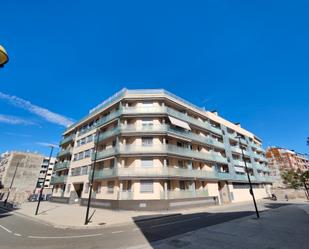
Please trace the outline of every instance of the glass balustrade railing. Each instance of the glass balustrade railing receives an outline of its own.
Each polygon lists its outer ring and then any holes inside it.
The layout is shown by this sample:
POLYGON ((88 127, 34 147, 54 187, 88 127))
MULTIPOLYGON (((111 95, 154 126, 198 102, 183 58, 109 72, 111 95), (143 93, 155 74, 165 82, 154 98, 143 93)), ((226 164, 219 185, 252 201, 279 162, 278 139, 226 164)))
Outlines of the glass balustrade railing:
POLYGON ((60 145, 62 145, 73 141, 75 137, 75 134, 72 134, 66 137, 61 140, 60 145))
POLYGON ((50 184, 55 185, 53 184, 65 183, 67 180, 67 175, 63 175, 61 176, 52 176, 50 183, 50 184))
POLYGON ((66 162, 57 162, 54 167, 54 171, 60 170, 67 169, 69 168, 70 162, 68 161, 64 161, 66 162))
POLYGON ((71 148, 69 149, 62 150, 57 154, 57 158, 58 157, 64 156, 72 154, 72 149, 71 148))

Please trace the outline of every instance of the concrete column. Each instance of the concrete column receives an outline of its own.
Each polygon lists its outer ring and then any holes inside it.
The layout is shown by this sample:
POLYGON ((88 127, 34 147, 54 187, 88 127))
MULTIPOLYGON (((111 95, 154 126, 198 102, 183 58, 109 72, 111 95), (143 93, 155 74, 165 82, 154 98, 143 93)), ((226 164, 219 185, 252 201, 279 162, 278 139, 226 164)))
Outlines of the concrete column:
POLYGON ((190 188, 192 192, 194 197, 196 196, 195 182, 193 181, 191 181, 190 188))
POLYGON ((124 125, 127 125, 127 119, 124 120, 124 125))
POLYGON ((164 184, 164 198, 167 199, 168 199, 168 192, 167 185, 167 181, 165 181, 164 184))
POLYGON ((163 145, 166 145, 166 138, 164 136, 163 141, 163 145))
POLYGON ((121 197, 123 189, 123 185, 122 181, 120 181, 119 186, 119 200, 121 200, 121 197))
POLYGON ((165 157, 163 161, 163 166, 166 167, 167 167, 167 161, 165 157))
POLYGON ((123 158, 121 161, 121 167, 124 167, 125 165, 125 160, 123 158))

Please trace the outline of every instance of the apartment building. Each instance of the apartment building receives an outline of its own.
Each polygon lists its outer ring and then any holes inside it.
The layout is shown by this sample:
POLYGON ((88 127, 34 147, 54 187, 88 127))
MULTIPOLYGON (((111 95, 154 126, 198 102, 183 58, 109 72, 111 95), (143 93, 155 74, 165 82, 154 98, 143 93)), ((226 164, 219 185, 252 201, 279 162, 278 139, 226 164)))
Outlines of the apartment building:
POLYGON ((34 189, 34 194, 39 194, 40 191, 44 183, 44 188, 43 193, 46 194, 51 194, 52 192, 53 185, 51 183, 51 178, 56 160, 57 159, 52 157, 49 162, 49 157, 44 157, 43 160, 37 181, 35 191, 34 189), (46 174, 46 178, 45 180, 45 176, 46 174))
POLYGON ((281 173, 287 170, 298 170, 298 169, 302 171, 309 170, 309 160, 307 156, 308 155, 301 154, 291 150, 279 147, 269 147, 266 151, 266 158, 268 159, 269 163, 269 167, 271 171, 271 175, 273 176, 274 186, 275 187, 284 187, 283 181, 281 177, 281 173))
POLYGON ((54 188, 52 200, 60 202, 71 203, 80 202, 83 206, 87 202, 93 162, 96 160, 91 204, 97 207, 121 209, 148 210, 169 209, 197 205, 209 205, 250 200, 247 175, 245 173, 245 161, 252 179, 255 194, 258 199, 268 196, 272 182, 261 139, 241 127, 222 118, 215 112, 210 112, 196 106, 164 90, 131 90, 123 89, 90 111, 86 117, 67 128, 60 143, 61 149, 58 154, 52 181, 54 188), (243 162, 240 146, 244 149, 245 160, 243 162), (237 136, 241 137, 239 144, 237 136))
POLYGON ((36 186, 38 179, 38 177, 44 157, 40 154, 25 152, 12 151, 1 154, 0 159, 0 200, 4 200, 10 191, 10 193, 8 201, 20 203, 24 202, 33 192, 36 186), (10 189, 11 184, 12 184, 12 188, 10 189), (12 181, 13 177, 15 179, 12 181))

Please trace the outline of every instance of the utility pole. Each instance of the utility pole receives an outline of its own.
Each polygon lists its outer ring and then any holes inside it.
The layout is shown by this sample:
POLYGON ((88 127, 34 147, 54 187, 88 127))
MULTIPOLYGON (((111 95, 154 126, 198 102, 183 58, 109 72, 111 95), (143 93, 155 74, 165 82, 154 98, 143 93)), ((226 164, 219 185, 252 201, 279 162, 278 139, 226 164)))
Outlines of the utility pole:
POLYGON ((47 168, 45 174, 44 180, 40 190, 39 198, 35 214, 36 215, 38 214, 40 203, 42 197, 45 181, 46 179, 49 166, 53 151, 54 147, 53 145, 50 145, 51 149, 49 158, 47 168))
POLYGON ((92 168, 91 180, 89 184, 89 194, 88 198, 87 209, 86 213, 85 222, 84 224, 87 225, 89 222, 89 212, 91 200, 92 191, 93 187, 93 183, 94 179, 95 169, 97 157, 98 145, 100 132, 99 129, 96 135, 96 142, 95 151, 94 162, 92 168))
POLYGON ((251 181, 249 173, 247 166, 247 163, 244 156, 243 147, 241 145, 241 136, 238 136, 235 138, 239 140, 239 146, 241 150, 242 154, 242 158, 245 164, 245 170, 247 174, 249 184, 250 188, 250 190, 249 191, 253 199, 255 209, 257 218, 260 218, 259 212, 257 206, 253 190, 251 181))
POLYGON ((7 196, 4 202, 4 206, 8 205, 7 204, 8 199, 11 191, 11 189, 13 185, 13 184, 16 174, 18 168, 20 163, 20 161, 18 161, 13 175, 9 189, 7 196))

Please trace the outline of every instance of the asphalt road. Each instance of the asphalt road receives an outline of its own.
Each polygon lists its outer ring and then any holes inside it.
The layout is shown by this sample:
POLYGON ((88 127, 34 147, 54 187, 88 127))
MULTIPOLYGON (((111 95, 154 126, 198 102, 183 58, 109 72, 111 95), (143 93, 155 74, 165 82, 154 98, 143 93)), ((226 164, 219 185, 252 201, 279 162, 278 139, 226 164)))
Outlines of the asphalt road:
MULTIPOLYGON (((150 243, 201 228, 229 221, 235 219, 254 214, 254 212, 250 211, 215 213, 207 213, 207 212, 184 215, 178 215, 170 217, 165 217, 158 219, 147 220, 128 224, 91 229, 75 230, 77 229, 62 229, 53 227, 14 213, 10 213, 0 208, 0 249, 13 248, 54 248, 77 248, 81 249, 86 248, 140 248, 150 243)), ((270 208, 275 208, 280 207, 280 205, 274 205, 270 208)))

